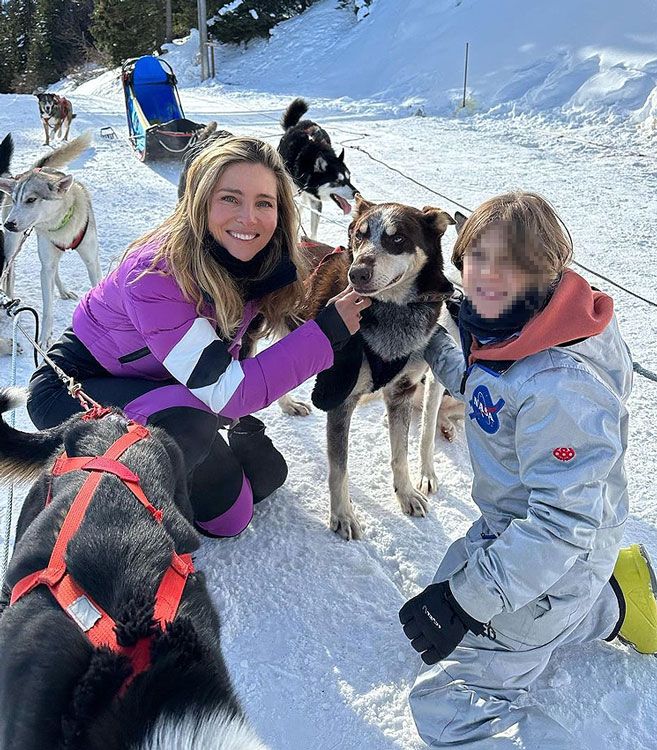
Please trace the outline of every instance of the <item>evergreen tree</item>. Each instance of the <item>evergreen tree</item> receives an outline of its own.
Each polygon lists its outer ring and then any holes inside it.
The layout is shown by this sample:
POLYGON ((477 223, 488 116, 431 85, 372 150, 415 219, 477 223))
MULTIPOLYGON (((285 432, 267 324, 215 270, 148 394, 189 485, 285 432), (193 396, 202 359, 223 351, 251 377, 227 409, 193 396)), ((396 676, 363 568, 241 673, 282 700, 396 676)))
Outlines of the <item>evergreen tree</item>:
POLYGON ((191 27, 196 28, 198 24, 198 19, 197 0, 173 0, 173 38, 179 38, 188 35, 191 27))
POLYGON ((0 48, 2 52, 0 59, 0 92, 13 92, 19 76, 25 68, 32 31, 36 4, 35 0, 10 0, 2 5, 2 12, 0 16, 0 48))
POLYGON ((25 93, 29 93, 41 85, 56 81, 59 77, 56 72, 52 47, 52 36, 50 30, 51 11, 50 0, 36 0, 36 11, 28 47, 26 64, 17 77, 16 90, 25 93))
POLYGON ((12 91, 29 92, 40 86, 45 86, 60 79, 69 67, 84 61, 92 43, 89 30, 93 0, 9 0, 4 4, 0 3, 0 49, 4 50, 0 62, 0 92, 12 91))
POLYGON ((98 49, 107 55, 113 64, 118 65, 128 58, 152 53, 163 43, 165 36, 165 20, 164 3, 159 0, 97 0, 93 15, 94 22, 92 30, 98 49))
POLYGON ((224 0, 216 6, 213 24, 210 28, 210 33, 213 37, 221 42, 238 44, 256 37, 268 37, 270 30, 277 24, 301 13, 318 0, 244 0, 236 7, 220 15, 219 11, 228 5, 224 0))

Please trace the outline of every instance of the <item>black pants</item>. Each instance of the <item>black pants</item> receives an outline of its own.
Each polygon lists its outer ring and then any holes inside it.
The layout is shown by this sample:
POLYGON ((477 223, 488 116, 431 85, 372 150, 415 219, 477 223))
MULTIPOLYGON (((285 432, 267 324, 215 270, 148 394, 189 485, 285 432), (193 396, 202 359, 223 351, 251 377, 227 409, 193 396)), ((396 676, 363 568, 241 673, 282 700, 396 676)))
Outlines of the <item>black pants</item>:
MULTIPOLYGON (((264 432, 264 424, 254 417, 245 417, 228 429, 228 443, 218 431, 228 423, 213 413, 191 405, 196 401, 182 385, 173 380, 159 381, 113 376, 100 365, 69 328, 50 349, 49 356, 69 375, 82 384, 84 392, 103 406, 115 406, 125 410, 126 414, 137 421, 164 428, 177 442, 183 453, 190 489, 190 498, 199 530, 216 536, 231 536, 235 533, 213 533, 226 530, 237 533, 245 527, 250 519, 248 506, 267 497, 285 482, 288 466, 264 432), (240 504, 241 512, 234 506, 240 504)), ((39 430, 59 424, 80 411, 77 401, 69 396, 65 386, 47 363, 43 363, 32 376, 27 407, 31 420, 39 430)))

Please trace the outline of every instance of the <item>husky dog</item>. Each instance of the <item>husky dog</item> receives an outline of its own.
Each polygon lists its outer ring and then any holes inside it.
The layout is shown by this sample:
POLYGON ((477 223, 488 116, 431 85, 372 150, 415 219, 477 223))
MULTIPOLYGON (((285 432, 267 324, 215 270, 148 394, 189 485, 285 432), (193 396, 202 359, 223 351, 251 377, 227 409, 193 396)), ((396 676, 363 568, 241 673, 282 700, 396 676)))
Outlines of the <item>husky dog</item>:
MULTIPOLYGON (((349 499, 347 465, 349 426, 354 409, 362 398, 380 389, 387 409, 395 493, 404 512, 416 516, 426 516, 428 502, 424 493, 412 486, 408 466, 408 436, 413 394, 428 369, 423 357, 424 350, 444 310, 443 302, 454 290, 444 274, 440 239, 448 227, 456 222, 440 208, 426 207, 422 210, 396 203, 373 204, 356 195, 355 218, 350 226, 348 250, 325 256, 310 278, 303 313, 303 318, 313 318, 327 301, 350 284, 356 291, 372 300, 372 306, 363 311, 360 331, 335 356, 333 366, 317 376, 312 398, 314 405, 327 412, 327 446, 329 463, 330 527, 346 540, 360 538, 362 531, 349 499)), ((423 420, 422 445, 431 447, 421 453, 421 487, 430 492, 438 485, 433 466, 433 444, 436 426, 436 412, 431 420, 423 420)), ((280 405, 289 413, 304 413, 295 402, 288 397, 280 405)), ((440 403, 441 390, 436 403, 440 403)))
POLYGON ((225 130, 217 130, 217 121, 211 121, 202 129, 196 132, 194 136, 194 143, 184 153, 182 163, 182 169, 179 177, 178 186, 178 201, 182 198, 185 188, 187 171, 191 163, 200 152, 208 146, 218 140, 232 138, 233 134, 225 130))
MULTIPOLYGON (((17 526, 16 544, 0 597, 0 748, 69 748, 73 750, 196 750, 267 750, 247 723, 233 690, 221 652, 219 621, 201 573, 194 572, 188 555, 200 546, 194 530, 182 455, 176 443, 162 429, 152 428, 123 452, 115 450, 121 461, 94 458, 125 437, 130 424, 121 411, 114 409, 97 420, 75 415, 59 426, 35 434, 15 430, 0 418, 0 481, 36 479, 25 500, 17 526), (48 560, 59 559, 55 541, 72 519, 67 515, 86 478, 104 471, 79 524, 66 545, 64 577, 55 578, 48 560), (105 646, 107 636, 93 638, 90 632, 101 615, 114 621, 115 644, 105 646), (60 586, 57 600, 41 579, 33 589, 23 585, 28 575, 46 568, 49 585, 60 586), (65 449, 66 457, 88 457, 95 469, 86 472, 78 462, 71 468, 53 460, 65 449), (181 564, 187 577, 179 585, 156 594, 165 575, 181 576, 181 564), (77 597, 64 609, 60 596, 70 587, 77 597), (130 486, 140 487, 146 497, 139 501, 130 486), (167 609, 167 598, 180 602, 167 609)), ((0 414, 17 406, 24 396, 18 389, 0 389, 0 414)))
POLYGON ((83 260, 93 287, 101 278, 96 225, 89 193, 83 185, 55 168, 64 166, 84 152, 90 146, 90 134, 85 134, 38 160, 30 170, 14 178, 0 178, 0 191, 7 195, 1 210, 4 222, 4 263, 2 281, 9 297, 13 296, 14 262, 31 228, 36 231, 39 257, 41 262, 41 281, 43 304, 43 318, 40 345, 48 346, 52 332, 54 287, 56 286, 62 299, 76 299, 76 294, 66 289, 60 278, 58 268, 62 253, 69 249, 75 249, 83 260))
POLYGON ((62 128, 66 127, 62 139, 67 141, 71 123, 76 116, 73 112, 71 102, 66 98, 55 93, 41 92, 35 94, 38 100, 39 112, 44 129, 45 135, 45 141, 44 145, 50 145, 50 131, 53 130, 53 137, 60 137, 62 128))
POLYGON ((278 148, 287 169, 301 193, 301 197, 311 210, 310 235, 312 239, 316 238, 323 201, 333 200, 346 215, 352 210, 349 201, 354 200, 357 190, 350 181, 350 173, 344 162, 344 148, 338 156, 333 149, 329 136, 324 129, 311 120, 299 120, 308 110, 308 104, 302 98, 297 98, 289 105, 282 118, 281 123, 285 132, 281 139, 278 148))

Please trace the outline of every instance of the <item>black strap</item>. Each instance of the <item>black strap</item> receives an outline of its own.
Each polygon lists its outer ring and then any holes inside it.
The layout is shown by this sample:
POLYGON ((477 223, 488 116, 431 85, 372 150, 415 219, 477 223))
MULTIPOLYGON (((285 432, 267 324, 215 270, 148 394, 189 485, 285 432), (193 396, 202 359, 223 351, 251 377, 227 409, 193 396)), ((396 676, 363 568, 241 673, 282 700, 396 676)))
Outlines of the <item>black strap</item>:
POLYGON ((609 636, 603 640, 609 642, 615 639, 618 635, 624 622, 626 614, 626 602, 620 586, 618 582, 612 574, 609 582, 617 599, 619 607, 619 619, 609 636))

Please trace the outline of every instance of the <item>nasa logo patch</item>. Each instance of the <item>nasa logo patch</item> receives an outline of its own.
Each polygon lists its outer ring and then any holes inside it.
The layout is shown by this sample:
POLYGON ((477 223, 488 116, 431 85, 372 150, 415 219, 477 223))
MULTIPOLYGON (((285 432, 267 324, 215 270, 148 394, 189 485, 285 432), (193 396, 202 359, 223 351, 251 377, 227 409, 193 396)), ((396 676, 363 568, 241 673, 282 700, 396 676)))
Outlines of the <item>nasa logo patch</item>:
POLYGON ((483 430, 489 434, 493 434, 499 430, 500 424, 498 414, 506 402, 501 398, 495 403, 487 386, 481 384, 475 388, 469 403, 472 411, 469 415, 470 419, 475 419, 478 424, 483 430))

